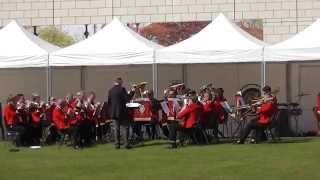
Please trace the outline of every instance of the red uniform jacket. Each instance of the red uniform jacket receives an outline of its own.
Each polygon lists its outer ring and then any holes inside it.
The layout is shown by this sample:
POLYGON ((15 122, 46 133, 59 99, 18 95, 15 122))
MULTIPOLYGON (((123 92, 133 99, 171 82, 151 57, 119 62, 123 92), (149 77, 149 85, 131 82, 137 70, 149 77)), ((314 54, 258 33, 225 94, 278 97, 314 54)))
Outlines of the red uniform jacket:
POLYGON ((194 103, 188 106, 184 109, 179 112, 177 116, 179 120, 180 119, 184 119, 184 122, 183 127, 186 128, 190 128, 194 127, 194 126, 199 120, 203 109, 202 106, 196 103, 194 103))
POLYGON ((213 101, 210 100, 203 103, 203 112, 201 116, 201 123, 204 127, 208 127, 209 129, 208 124, 209 126, 209 121, 214 115, 214 105, 213 101))
POLYGON ((36 124, 39 124, 41 119, 41 115, 40 111, 36 108, 31 108, 31 114, 30 112, 31 116, 31 121, 36 124))
POLYGON ((57 129, 65 129, 69 128, 69 126, 67 122, 67 117, 65 113, 61 108, 57 107, 56 107, 53 112, 53 121, 57 129))
POLYGON ((53 116, 53 112, 56 107, 56 105, 52 104, 54 105, 51 105, 48 109, 47 108, 45 112, 46 116, 46 120, 50 122, 53 122, 53 118, 52 120, 53 116))
POLYGON ((14 106, 10 104, 9 104, 4 108, 4 112, 5 124, 8 126, 15 125, 15 124, 17 120, 16 118, 17 118, 16 110, 14 106))
POLYGON ((274 98, 272 101, 269 101, 261 105, 262 106, 258 108, 257 111, 259 113, 259 117, 258 122, 261 124, 267 124, 271 122, 273 116, 277 109, 277 101, 275 97, 274 98))
POLYGON ((226 101, 228 101, 224 98, 215 98, 214 103, 214 112, 217 118, 218 118, 218 122, 221 124, 222 124, 226 121, 228 117, 228 113, 225 110, 222 104, 226 101))

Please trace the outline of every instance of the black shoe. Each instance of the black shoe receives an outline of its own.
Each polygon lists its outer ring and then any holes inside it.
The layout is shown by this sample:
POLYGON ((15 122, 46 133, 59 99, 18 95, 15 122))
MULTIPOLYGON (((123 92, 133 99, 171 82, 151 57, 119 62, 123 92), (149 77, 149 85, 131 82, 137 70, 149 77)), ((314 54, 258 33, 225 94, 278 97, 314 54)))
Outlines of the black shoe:
POLYGON ((128 149, 132 149, 132 146, 130 145, 126 145, 125 148, 128 149))
POLYGON ((116 149, 120 149, 120 145, 116 145, 115 148, 116 149))
POLYGON ((174 143, 171 145, 171 149, 176 149, 178 147, 176 143, 174 143))

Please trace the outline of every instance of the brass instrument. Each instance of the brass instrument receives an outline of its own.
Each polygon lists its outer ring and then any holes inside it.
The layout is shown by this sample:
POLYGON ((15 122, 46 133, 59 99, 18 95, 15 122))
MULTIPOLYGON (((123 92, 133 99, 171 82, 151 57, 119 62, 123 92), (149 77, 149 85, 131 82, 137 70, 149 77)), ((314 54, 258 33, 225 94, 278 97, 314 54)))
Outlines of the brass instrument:
POLYGON ((138 83, 135 83, 131 85, 133 89, 141 89, 145 87, 148 83, 149 82, 142 82, 138 83))
POLYGON ((212 83, 208 83, 210 84, 206 84, 200 87, 200 92, 203 91, 208 90, 212 91, 214 88, 212 83))
POLYGON ((185 88, 185 84, 183 83, 178 83, 180 84, 175 84, 170 86, 170 89, 172 89, 176 91, 178 91, 184 88, 185 88))
POLYGON ((274 100, 274 97, 264 98, 266 97, 260 97, 252 100, 253 103, 252 104, 242 105, 244 106, 235 107, 234 110, 250 109, 256 107, 260 106, 264 103, 269 102, 274 100))

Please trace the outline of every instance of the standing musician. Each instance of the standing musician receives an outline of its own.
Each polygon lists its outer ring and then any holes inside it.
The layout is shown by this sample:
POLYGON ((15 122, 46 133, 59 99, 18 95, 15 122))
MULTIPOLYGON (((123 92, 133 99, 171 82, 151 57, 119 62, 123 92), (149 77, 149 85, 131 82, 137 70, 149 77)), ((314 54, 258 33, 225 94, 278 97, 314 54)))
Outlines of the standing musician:
POLYGON ((254 103, 258 105, 257 107, 253 106, 253 110, 257 113, 257 117, 255 117, 249 121, 249 122, 241 133, 239 142, 238 140, 237 143, 239 144, 243 144, 248 136, 252 130, 256 130, 256 141, 258 141, 265 129, 271 122, 273 117, 277 110, 277 100, 275 96, 272 96, 271 91, 271 87, 266 85, 263 89, 264 94, 261 100, 256 103, 254 103))
POLYGON ((317 96, 316 102, 316 106, 313 108, 313 112, 316 119, 317 129, 317 135, 320 135, 320 92, 317 96))
POLYGON ((182 132, 181 143, 182 145, 186 137, 189 138, 190 138, 194 141, 192 142, 197 142, 197 140, 195 136, 195 129, 196 125, 200 119, 203 111, 203 109, 202 105, 198 103, 198 99, 196 95, 194 94, 189 94, 191 95, 187 96, 187 104, 186 102, 180 111, 177 115, 177 118, 181 120, 182 126, 182 132))

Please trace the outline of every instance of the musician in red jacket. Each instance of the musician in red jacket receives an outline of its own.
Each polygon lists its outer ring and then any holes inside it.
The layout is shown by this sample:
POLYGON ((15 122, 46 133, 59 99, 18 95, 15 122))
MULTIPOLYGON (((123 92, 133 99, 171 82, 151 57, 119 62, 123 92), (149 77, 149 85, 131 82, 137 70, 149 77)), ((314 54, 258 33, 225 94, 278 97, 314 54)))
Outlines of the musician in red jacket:
POLYGON ((65 137, 66 134, 69 134, 70 136, 69 128, 69 124, 67 116, 67 113, 64 111, 66 106, 67 105, 65 100, 60 99, 59 101, 58 99, 57 105, 53 112, 53 123, 54 123, 60 137, 60 143, 63 143, 63 141, 65 137))
POLYGON ((215 96, 213 102, 214 108, 214 112, 219 124, 222 124, 226 122, 228 118, 228 114, 231 113, 231 110, 226 98, 224 96, 224 92, 223 88, 219 88, 215 90, 215 96))
POLYGON ((206 91, 203 95, 203 99, 202 103, 203 107, 203 112, 201 116, 200 123, 202 128, 205 129, 212 129, 213 131, 213 136, 217 139, 215 140, 219 141, 218 132, 218 125, 219 127, 218 119, 214 110, 215 106, 212 95, 210 91, 206 91))
POLYGON ((19 135, 16 137, 15 142, 17 146, 23 145, 27 140, 26 133, 26 128, 19 122, 18 117, 16 105, 17 99, 17 97, 9 97, 7 101, 7 103, 4 109, 4 120, 7 132, 8 131, 13 131, 18 133, 19 135))
POLYGON ((242 144, 243 144, 245 140, 252 130, 256 130, 256 139, 254 140, 258 141, 259 139, 257 138, 261 137, 261 133, 263 133, 263 132, 271 122, 273 117, 277 110, 277 102, 276 97, 272 96, 271 93, 271 87, 266 85, 263 89, 264 94, 263 98, 261 102, 261 105, 256 108, 257 117, 256 117, 250 121, 249 122, 246 126, 244 130, 241 132, 240 139, 237 143, 242 144))
POLYGON ((177 118, 181 120, 182 126, 182 144, 186 136, 187 137, 191 137, 194 142, 197 140, 193 139, 192 133, 193 134, 195 130, 195 128, 201 117, 201 115, 203 111, 202 105, 199 103, 196 96, 189 96, 187 100, 187 104, 185 104, 179 113, 178 112, 177 118))
POLYGON ((13 97, 9 97, 7 101, 7 104, 4 108, 4 120, 7 130, 10 129, 12 129, 16 124, 17 126, 17 117, 16 108, 15 104, 14 99, 13 97))

